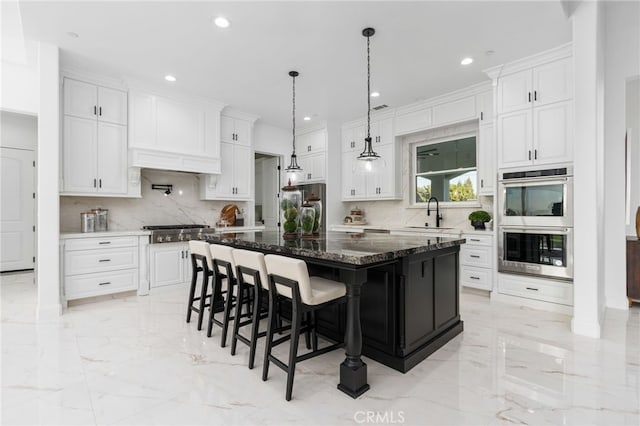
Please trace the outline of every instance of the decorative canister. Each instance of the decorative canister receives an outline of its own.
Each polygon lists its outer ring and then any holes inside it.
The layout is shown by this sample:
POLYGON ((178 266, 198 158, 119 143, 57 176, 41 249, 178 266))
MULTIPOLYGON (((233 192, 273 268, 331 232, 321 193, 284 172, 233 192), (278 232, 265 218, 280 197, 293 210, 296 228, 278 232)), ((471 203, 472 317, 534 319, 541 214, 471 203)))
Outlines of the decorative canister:
POLYGON ((88 211, 90 212, 82 212, 80 213, 81 217, 81 232, 85 233, 88 232, 95 232, 95 220, 96 216, 94 212, 88 211))
POLYGON ((322 213, 322 203, 319 197, 312 193, 310 197, 308 198, 307 202, 314 206, 315 212, 315 216, 313 228, 313 234, 318 236, 320 232, 322 213))
POLYGON ((363 213, 361 209, 360 210, 357 206, 353 209, 351 209, 350 214, 353 223, 356 223, 363 222, 363 213))
POLYGON ((302 208, 300 214, 300 221, 302 233, 302 237, 307 238, 313 237, 313 232, 315 221, 315 207, 311 203, 307 202, 302 205, 302 208))
POLYGON ((282 221, 284 233, 283 236, 286 239, 294 239, 298 237, 299 217, 299 212, 302 202, 302 195, 300 190, 296 186, 292 186, 289 179, 288 185, 282 188, 282 199, 280 202, 280 209, 282 213, 282 221))
POLYGON ((97 208, 92 210, 95 215, 95 232, 104 232, 108 231, 108 209, 97 208))

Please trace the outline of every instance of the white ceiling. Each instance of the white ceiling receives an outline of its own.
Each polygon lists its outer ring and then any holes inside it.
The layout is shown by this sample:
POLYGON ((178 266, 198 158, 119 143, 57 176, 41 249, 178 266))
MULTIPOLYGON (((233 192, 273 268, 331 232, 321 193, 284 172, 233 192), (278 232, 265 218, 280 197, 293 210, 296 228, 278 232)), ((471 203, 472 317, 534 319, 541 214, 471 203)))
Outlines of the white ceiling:
POLYGON ((345 121, 366 115, 366 39, 360 34, 364 27, 373 26, 377 33, 371 38, 372 88, 383 94, 372 102, 372 106, 384 103, 393 108, 488 80, 481 70, 553 47, 571 40, 571 27, 559 1, 533 1, 489 2, 485 1, 361 2, 336 2, 21 2, 21 14, 25 38, 48 42, 61 46, 63 63, 95 63, 103 71, 164 84, 164 74, 174 74, 179 80, 172 85, 181 90, 216 99, 244 111, 260 115, 265 122, 288 128, 291 122, 291 81, 287 71, 294 69, 301 73, 297 81, 297 119, 300 124, 304 115, 314 115, 312 123, 324 120, 345 121), (212 18, 223 14, 233 24, 223 31, 212 24, 212 18), (475 63, 463 68, 459 61, 466 56, 475 57, 475 63), (70 38, 66 32, 78 33, 80 38, 70 38), (490 56, 484 55, 488 49, 496 52, 490 56))

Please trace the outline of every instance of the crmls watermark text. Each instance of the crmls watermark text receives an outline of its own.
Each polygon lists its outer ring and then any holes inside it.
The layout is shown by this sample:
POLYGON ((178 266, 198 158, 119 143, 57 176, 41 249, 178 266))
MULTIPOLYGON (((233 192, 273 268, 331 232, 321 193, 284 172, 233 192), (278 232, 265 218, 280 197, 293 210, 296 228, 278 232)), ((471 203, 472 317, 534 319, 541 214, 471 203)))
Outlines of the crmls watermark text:
POLYGON ((404 424, 405 420, 404 411, 385 411, 381 412, 375 411, 357 411, 354 415, 354 421, 359 424, 404 424))

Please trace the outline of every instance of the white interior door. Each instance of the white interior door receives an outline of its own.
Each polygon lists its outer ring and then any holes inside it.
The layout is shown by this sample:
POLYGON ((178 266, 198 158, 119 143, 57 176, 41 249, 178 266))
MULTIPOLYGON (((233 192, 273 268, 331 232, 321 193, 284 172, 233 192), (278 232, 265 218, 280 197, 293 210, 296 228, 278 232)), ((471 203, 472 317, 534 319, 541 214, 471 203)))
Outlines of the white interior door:
POLYGON ((0 197, 0 271, 7 271, 27 269, 32 269, 34 265, 33 261, 35 240, 34 235, 34 169, 33 165, 34 157, 34 151, 6 148, 0 148, 0 197))
POLYGON ((263 169, 262 170, 263 175, 262 184, 262 212, 264 223, 266 230, 277 230, 277 225, 279 217, 278 199, 279 187, 279 175, 278 173, 279 157, 273 157, 271 158, 264 158, 262 165, 263 169))

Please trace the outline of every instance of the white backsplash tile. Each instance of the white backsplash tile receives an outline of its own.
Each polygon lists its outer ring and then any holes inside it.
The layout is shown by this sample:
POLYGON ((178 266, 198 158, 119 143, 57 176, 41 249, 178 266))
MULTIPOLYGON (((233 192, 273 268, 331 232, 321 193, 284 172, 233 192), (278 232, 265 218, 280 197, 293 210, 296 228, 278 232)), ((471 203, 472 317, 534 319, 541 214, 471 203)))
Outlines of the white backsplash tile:
MULTIPOLYGON (((109 230, 134 230, 146 225, 177 224, 203 224, 214 226, 219 219, 221 209, 230 201, 203 201, 199 199, 199 177, 195 174, 144 169, 141 174, 142 198, 82 197, 60 197, 60 232, 80 232, 80 213, 97 207, 109 209, 109 230), (152 184, 173 184, 173 192, 166 197, 162 191, 150 189, 152 184)), ((238 207, 246 209, 246 202, 233 201, 238 207)))

